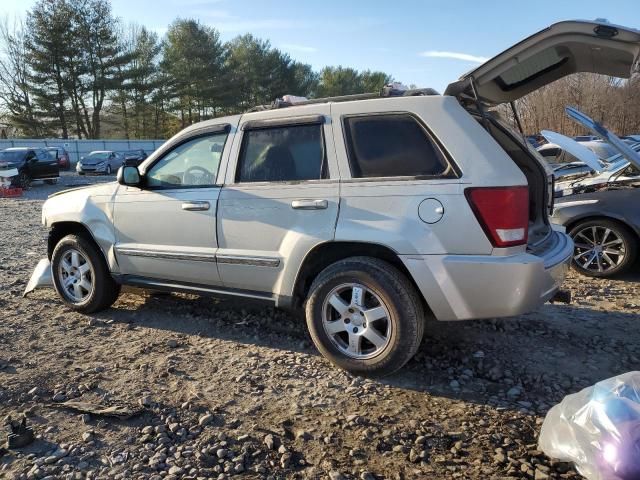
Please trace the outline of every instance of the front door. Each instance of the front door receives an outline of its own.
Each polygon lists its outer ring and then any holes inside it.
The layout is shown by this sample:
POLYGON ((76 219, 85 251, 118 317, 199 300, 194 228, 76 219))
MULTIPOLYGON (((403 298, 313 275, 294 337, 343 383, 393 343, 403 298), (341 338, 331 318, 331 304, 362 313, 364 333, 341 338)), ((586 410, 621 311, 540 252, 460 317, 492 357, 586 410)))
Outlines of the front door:
POLYGON ((138 277, 198 285, 219 285, 220 281, 215 258, 217 247, 216 224, 216 210, 220 187, 217 183, 218 168, 223 158, 228 131, 214 128, 207 132, 200 129, 196 136, 188 136, 160 156, 153 164, 146 168, 141 188, 120 186, 114 204, 114 224, 117 241, 116 254, 121 274, 138 277))
POLYGON ((236 136, 219 203, 218 237, 219 243, 218 266, 224 287, 287 295, 282 281, 289 275, 295 275, 307 252, 320 243, 333 240, 339 204, 339 179, 331 130, 328 104, 294 108, 300 116, 292 118, 291 109, 254 115, 240 124, 241 135, 236 136))
POLYGON ((59 168, 57 162, 57 158, 55 158, 55 154, 42 149, 33 151, 28 160, 30 164, 31 174, 34 179, 49 178, 58 176, 59 168))

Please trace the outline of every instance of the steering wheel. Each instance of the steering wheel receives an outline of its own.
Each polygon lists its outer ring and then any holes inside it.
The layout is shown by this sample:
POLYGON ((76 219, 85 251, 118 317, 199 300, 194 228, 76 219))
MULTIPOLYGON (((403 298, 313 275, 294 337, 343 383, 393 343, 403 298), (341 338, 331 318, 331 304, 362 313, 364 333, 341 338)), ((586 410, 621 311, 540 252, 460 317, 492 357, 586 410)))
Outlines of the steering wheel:
POLYGON ((183 174, 183 185, 205 185, 213 183, 212 180, 212 176, 208 170, 203 167, 199 166, 190 166, 183 174))

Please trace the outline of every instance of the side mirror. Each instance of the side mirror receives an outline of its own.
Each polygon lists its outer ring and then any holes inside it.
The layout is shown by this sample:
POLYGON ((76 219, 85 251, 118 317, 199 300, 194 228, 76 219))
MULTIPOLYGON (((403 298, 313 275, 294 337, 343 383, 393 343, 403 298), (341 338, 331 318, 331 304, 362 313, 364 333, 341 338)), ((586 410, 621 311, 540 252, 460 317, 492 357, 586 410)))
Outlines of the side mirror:
POLYGON ((122 185, 139 187, 141 183, 141 177, 137 167, 131 166, 123 166, 118 169, 117 175, 117 179, 118 183, 122 185))

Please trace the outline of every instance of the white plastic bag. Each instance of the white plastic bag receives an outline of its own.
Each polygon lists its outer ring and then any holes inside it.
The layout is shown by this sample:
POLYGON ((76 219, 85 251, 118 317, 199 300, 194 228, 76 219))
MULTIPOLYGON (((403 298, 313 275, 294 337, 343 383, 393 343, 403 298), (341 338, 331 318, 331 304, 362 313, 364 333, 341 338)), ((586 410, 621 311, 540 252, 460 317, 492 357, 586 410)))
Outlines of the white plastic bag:
POLYGON ((562 461, 573 462, 580 473, 589 480, 640 480, 640 372, 631 372, 602 381, 575 394, 568 395, 548 412, 543 424, 539 440, 539 448, 548 456, 562 461))

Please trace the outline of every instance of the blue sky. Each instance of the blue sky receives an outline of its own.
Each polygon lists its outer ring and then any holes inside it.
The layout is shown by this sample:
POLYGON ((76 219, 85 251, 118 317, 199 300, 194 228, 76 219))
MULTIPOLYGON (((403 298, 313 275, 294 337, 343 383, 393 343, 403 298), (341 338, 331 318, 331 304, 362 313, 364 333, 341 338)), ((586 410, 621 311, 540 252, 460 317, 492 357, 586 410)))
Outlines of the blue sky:
MULTIPOLYGON (((273 45, 290 54, 292 58, 320 68, 326 65, 340 65, 363 69, 383 70, 404 83, 444 90, 447 84, 475 66, 484 58, 493 56, 523 38, 559 20, 605 18, 614 23, 640 28, 640 10, 638 0, 598 1, 593 0, 567 1, 540 0, 532 2, 504 1, 477 0, 473 1, 423 1, 325 0, 319 1, 283 0, 112 0, 114 13, 126 23, 135 22, 163 33, 170 22, 177 17, 197 19, 220 30, 223 41, 248 32, 271 41, 273 45)), ((33 4, 34 0, 2 0, 0 10, 2 14, 23 14, 33 4)))

